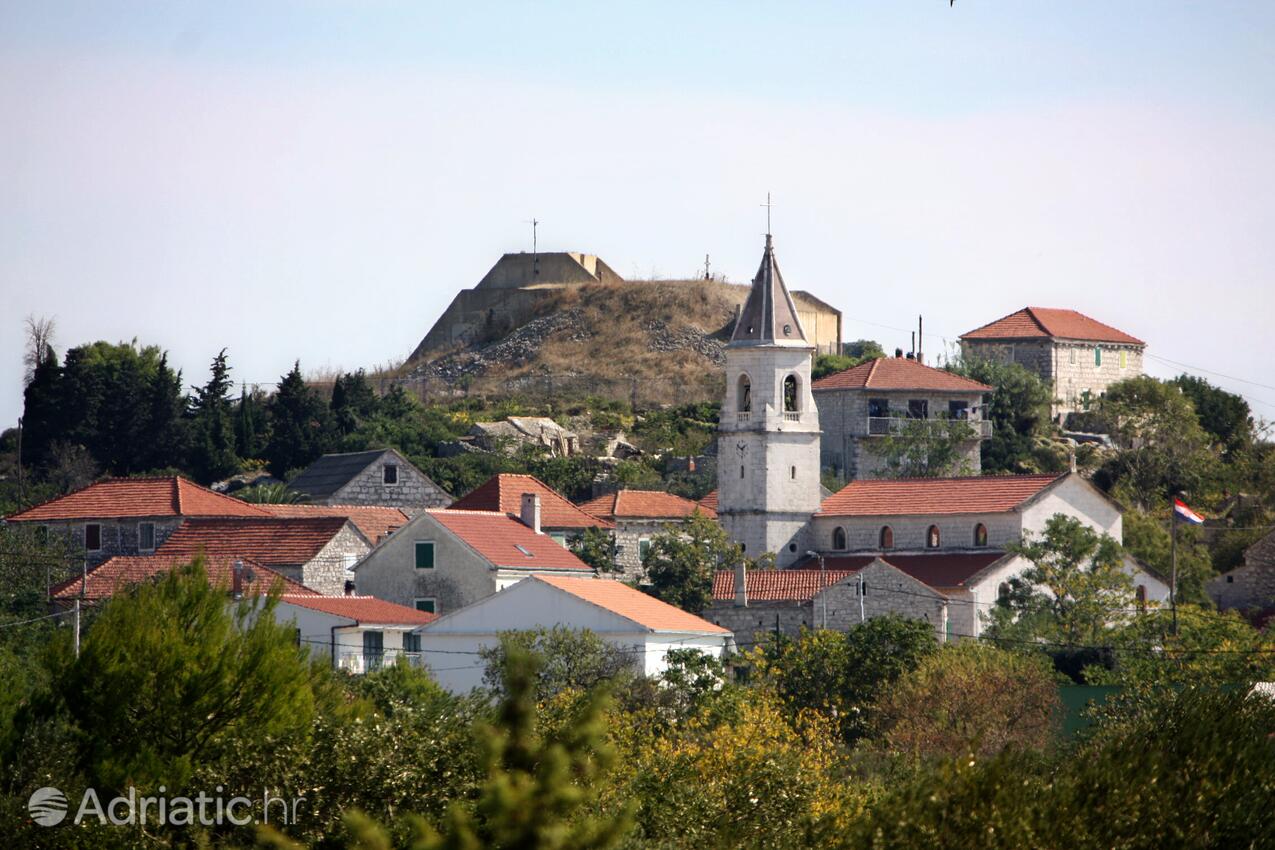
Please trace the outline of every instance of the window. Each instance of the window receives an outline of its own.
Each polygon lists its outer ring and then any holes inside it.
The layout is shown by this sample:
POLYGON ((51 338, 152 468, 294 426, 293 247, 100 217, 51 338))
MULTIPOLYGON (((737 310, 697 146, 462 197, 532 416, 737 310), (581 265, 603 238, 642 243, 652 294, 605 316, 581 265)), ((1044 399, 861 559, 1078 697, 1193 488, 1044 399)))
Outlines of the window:
POLYGON ((1069 363, 1072 364, 1076 364, 1076 349, 1073 347, 1068 349, 1069 363))
POLYGON ((798 378, 794 375, 789 375, 784 379, 783 386, 783 403, 785 412, 797 412, 799 409, 798 378))
POLYGON ((515 544, 515 548, 520 552, 526 557, 530 558, 534 557, 534 554, 522 544, 515 544))
POLYGON ((747 375, 741 374, 738 379, 737 394, 737 410, 740 412, 747 412, 751 411, 751 382, 747 375))
POLYGON ((365 670, 380 669, 384 651, 383 636, 382 631, 364 631, 362 635, 365 670))
POLYGON ((879 544, 881 549, 892 549, 894 545, 894 538, 891 526, 884 526, 880 529, 879 536, 879 544))
POLYGON ((435 566, 435 546, 433 541, 417 541, 415 544, 415 569, 433 569, 435 566))
POLYGON ((908 402, 908 418, 917 419, 924 419, 928 418, 928 400, 922 399, 910 399, 908 402))
POLYGON ((1095 346, 1094 351, 1094 363, 1095 367, 1100 367, 1102 364, 1102 350, 1100 346, 1095 346))
POLYGON ((429 613, 437 613, 436 606, 436 598, 414 598, 414 606, 416 610, 429 613))
POLYGON ((884 398, 870 398, 868 401, 868 416, 874 418, 884 418, 890 416, 889 400, 884 398))
POLYGON ((649 538, 640 538, 638 548, 640 560, 644 562, 650 550, 651 542, 649 538))
POLYGON ((383 465, 383 484, 388 485, 396 485, 398 482, 398 468, 396 464, 387 464, 383 465))
POLYGON ((832 537, 832 548, 835 550, 845 550, 847 547, 847 536, 844 528, 840 527, 834 529, 832 537))
POLYGON ((45 525, 37 525, 35 531, 35 539, 37 543, 43 545, 48 543, 50 538, 49 531, 49 526, 45 525))
POLYGON ((790 467, 790 476, 792 480, 796 480, 796 465, 790 467))
POLYGON ((1127 369, 1127 350, 1121 350, 1119 353, 1119 369, 1127 369))
POLYGON ((96 552, 101 550, 102 546, 102 528, 100 524, 94 523, 85 524, 84 533, 84 541, 85 549, 90 552, 96 552))
POLYGON ((953 400, 948 402, 948 414, 950 419, 957 420, 967 420, 969 417, 969 405, 968 401, 960 400, 953 400))
POLYGON ((938 525, 931 525, 927 531, 926 544, 927 548, 939 548, 941 541, 940 531, 938 525))
POLYGON ((138 524, 138 547, 140 551, 151 551, 155 549, 155 527, 153 522, 143 522, 138 524))
POLYGON ((745 467, 741 463, 739 475, 740 479, 744 479, 745 475, 745 467))
POLYGON ((421 636, 416 633, 405 633, 403 637, 403 648, 405 652, 412 653, 419 653, 421 650, 421 636))
POLYGON ((982 547, 986 546, 988 541, 987 528, 982 522, 975 525, 973 544, 977 547, 982 547))

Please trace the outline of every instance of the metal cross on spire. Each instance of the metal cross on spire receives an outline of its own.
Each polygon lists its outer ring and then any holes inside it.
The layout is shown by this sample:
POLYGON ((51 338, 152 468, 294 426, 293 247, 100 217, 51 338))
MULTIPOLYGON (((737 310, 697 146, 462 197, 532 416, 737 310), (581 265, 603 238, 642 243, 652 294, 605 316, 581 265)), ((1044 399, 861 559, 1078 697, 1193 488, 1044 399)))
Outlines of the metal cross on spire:
POLYGON ((766 203, 759 205, 767 208, 767 228, 766 235, 771 236, 771 208, 774 206, 771 201, 771 195, 768 191, 766 203))

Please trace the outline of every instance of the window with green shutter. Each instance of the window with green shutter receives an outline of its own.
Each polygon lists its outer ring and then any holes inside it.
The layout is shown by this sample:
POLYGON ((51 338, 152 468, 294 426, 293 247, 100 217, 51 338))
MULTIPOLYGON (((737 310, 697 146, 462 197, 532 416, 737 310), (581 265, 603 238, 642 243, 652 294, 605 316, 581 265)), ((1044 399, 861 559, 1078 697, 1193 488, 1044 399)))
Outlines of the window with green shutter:
POLYGON ((433 569, 435 566, 435 553, 433 541, 417 541, 415 544, 415 567, 418 569, 433 569))
POLYGON ((1102 364, 1102 349, 1099 347, 1094 347, 1094 358, 1096 367, 1100 367, 1102 364))

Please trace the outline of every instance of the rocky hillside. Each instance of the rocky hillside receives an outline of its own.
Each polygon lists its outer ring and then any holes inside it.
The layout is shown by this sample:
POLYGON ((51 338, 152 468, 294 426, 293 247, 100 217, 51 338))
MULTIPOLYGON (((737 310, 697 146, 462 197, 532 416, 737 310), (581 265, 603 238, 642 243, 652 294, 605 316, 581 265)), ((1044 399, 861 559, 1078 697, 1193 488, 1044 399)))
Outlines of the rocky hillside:
POLYGON ((467 346, 404 368, 402 378, 426 394, 452 389, 494 395, 596 396, 644 402, 687 402, 715 399, 721 394, 724 346, 731 330, 736 307, 746 295, 746 287, 700 280, 588 285, 563 289, 543 301, 535 316, 497 340, 467 346))

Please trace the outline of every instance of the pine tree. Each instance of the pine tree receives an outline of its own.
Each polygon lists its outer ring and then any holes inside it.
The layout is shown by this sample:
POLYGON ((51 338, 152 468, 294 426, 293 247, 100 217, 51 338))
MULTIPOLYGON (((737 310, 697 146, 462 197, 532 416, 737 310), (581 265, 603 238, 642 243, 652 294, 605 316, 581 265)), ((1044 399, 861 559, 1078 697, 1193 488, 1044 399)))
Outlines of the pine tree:
POLYGON ((359 371, 338 376, 334 385, 330 406, 334 426, 339 436, 346 436, 352 433, 378 412, 378 399, 364 372, 359 371))
POLYGON ((327 444, 328 410, 316 393, 305 383, 297 361, 290 372, 283 377, 269 405, 270 417, 270 436, 265 455, 271 474, 283 479, 288 472, 310 464, 323 453, 327 444))
POLYGON ((170 369, 165 352, 154 374, 149 378, 144 406, 145 422, 143 444, 138 447, 144 460, 140 468, 148 470, 159 470, 181 465, 182 459, 186 457, 186 424, 181 416, 187 401, 182 394, 181 373, 170 369))
POLYGON ((241 389, 241 396, 236 410, 235 427, 236 453, 243 459, 260 458, 264 452, 266 443, 265 418, 262 393, 256 387, 249 393, 245 383, 241 389))
POLYGON ((196 388, 190 406, 193 441, 191 467, 198 481, 207 483, 227 477, 238 470, 240 462, 235 452, 235 435, 230 416, 229 390, 232 385, 229 375, 230 368, 227 362, 226 349, 222 349, 212 362, 210 379, 204 387, 196 388))

